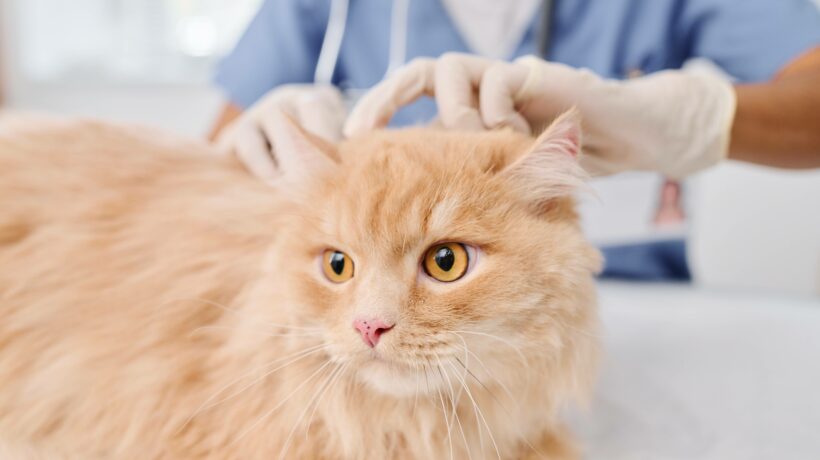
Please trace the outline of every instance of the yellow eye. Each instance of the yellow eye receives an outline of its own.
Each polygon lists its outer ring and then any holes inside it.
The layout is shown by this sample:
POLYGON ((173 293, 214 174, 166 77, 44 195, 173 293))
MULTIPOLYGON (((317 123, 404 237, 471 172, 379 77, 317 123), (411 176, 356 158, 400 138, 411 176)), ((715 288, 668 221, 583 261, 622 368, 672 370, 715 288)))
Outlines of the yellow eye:
POLYGON ((446 282, 451 282, 459 279, 465 274, 469 265, 469 257, 468 252, 464 245, 457 243, 444 243, 432 247, 428 250, 424 258, 423 265, 425 272, 431 277, 439 281, 446 282))
POLYGON ((335 250, 327 250, 323 253, 322 262, 322 269, 325 275, 331 282, 338 283, 342 283, 351 279, 354 274, 354 265, 352 260, 343 252, 335 250))

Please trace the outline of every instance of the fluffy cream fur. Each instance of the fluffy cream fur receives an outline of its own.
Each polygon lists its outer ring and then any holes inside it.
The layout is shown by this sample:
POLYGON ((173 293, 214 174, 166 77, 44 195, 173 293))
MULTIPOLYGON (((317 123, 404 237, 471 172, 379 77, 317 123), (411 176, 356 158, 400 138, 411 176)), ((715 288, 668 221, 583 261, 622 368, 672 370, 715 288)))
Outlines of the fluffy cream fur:
POLYGON ((581 235, 570 194, 582 175, 572 155, 577 152, 578 120, 567 116, 537 140, 506 132, 470 134, 419 129, 376 133, 334 146, 321 145, 283 118, 276 146, 283 174, 273 187, 255 181, 233 162, 215 157, 207 146, 182 142, 142 130, 85 122, 22 122, 6 119, 0 124, 0 449, 7 457, 86 459, 210 459, 303 458, 318 459, 573 458, 576 453, 555 415, 562 405, 586 395, 595 365, 597 326, 593 279, 600 257, 581 235), (418 266, 425 249, 442 240, 470 243, 481 251, 475 266, 462 280, 444 284, 428 278, 418 266), (365 345, 351 325, 353 315, 363 311, 389 315, 398 322, 373 351, 365 345), (326 247, 345 251, 355 262, 355 277, 341 285, 324 279, 317 258, 326 247))

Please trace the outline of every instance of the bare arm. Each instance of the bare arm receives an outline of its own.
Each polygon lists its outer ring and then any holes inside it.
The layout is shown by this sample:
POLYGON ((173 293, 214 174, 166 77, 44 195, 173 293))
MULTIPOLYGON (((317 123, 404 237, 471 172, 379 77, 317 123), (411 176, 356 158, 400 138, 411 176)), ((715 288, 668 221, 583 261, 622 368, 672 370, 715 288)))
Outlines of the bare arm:
POLYGON ((213 142, 225 128, 227 126, 242 114, 242 109, 236 105, 229 102, 224 107, 222 111, 214 123, 208 136, 209 141, 213 142))
POLYGON ((769 83, 736 85, 737 105, 730 146, 729 158, 736 160, 783 168, 820 168, 820 47, 816 47, 787 66, 769 83))

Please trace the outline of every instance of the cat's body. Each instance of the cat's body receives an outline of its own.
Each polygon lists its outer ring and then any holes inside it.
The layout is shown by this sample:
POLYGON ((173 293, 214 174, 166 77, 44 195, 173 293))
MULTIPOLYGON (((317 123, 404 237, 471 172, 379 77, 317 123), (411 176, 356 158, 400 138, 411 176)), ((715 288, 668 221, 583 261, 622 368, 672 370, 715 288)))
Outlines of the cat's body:
POLYGON ((16 127, 8 121, 0 133, 0 447, 40 450, 71 459, 440 458, 565 458, 574 455, 555 415, 560 405, 586 393, 594 364, 596 323, 592 275, 598 256, 581 237, 569 198, 558 197, 531 207, 509 202, 512 192, 487 179, 513 162, 532 141, 510 133, 463 135, 420 130, 377 134, 347 143, 327 155, 342 173, 300 171, 273 188, 254 180, 232 162, 212 157, 205 146, 179 144, 103 124, 73 123, 16 127), (417 270, 420 251, 442 239, 474 242, 483 252, 476 269, 457 282, 434 284, 417 270), (350 325, 351 311, 375 305, 382 314, 395 314, 396 325, 376 348, 368 348, 350 325), (314 258, 325 247, 338 247, 356 260, 355 277, 343 285, 326 283, 314 258))

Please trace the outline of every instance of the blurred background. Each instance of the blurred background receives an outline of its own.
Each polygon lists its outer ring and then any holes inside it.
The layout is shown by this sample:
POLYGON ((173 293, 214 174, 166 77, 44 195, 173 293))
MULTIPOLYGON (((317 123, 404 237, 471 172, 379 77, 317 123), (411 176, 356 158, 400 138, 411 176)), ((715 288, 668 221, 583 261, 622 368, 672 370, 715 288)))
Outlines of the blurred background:
MULTIPOLYGON (((0 102, 4 108, 85 116, 160 126, 188 136, 204 137, 225 99, 211 82, 214 64, 233 47, 262 0, 4 0, 0 0, 0 102)), ((685 182, 686 200, 667 210, 663 200, 680 192, 667 186, 658 175, 626 174, 596 182, 597 197, 584 203, 585 226, 590 237, 598 244, 615 245, 688 234, 688 255, 694 281, 712 288, 779 292, 801 296, 820 297, 820 172, 780 172, 754 166, 727 164, 685 182)))
POLYGON ((2 65, 2 97, 5 105, 12 108, 87 116, 164 126, 184 134, 199 136, 205 134, 222 99, 210 83, 212 70, 218 58, 230 50, 261 3, 260 0, 48 0, 0 0, 0 61, 2 65))

